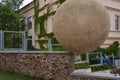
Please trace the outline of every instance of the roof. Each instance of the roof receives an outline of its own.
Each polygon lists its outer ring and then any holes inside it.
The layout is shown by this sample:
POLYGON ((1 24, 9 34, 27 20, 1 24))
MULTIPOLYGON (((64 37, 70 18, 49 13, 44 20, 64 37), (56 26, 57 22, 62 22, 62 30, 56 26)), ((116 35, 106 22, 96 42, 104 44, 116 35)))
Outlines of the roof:
POLYGON ((20 9, 19 12, 21 12, 29 8, 34 5, 33 1, 29 3, 20 9))

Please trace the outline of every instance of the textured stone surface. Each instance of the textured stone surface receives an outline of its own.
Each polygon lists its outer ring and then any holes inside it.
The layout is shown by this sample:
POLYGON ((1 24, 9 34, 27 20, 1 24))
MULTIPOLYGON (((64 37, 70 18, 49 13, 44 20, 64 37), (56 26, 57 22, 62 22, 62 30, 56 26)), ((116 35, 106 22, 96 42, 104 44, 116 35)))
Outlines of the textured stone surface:
POLYGON ((26 54, 24 53, 0 53, 0 69, 8 70, 13 71, 20 73, 22 73, 28 75, 39 77, 42 77, 47 79, 52 78, 55 80, 66 80, 67 77, 69 77, 71 72, 73 72, 74 60, 74 55, 72 54, 64 53, 60 52, 62 53, 38 53, 34 54, 30 53, 31 54, 27 53, 26 54))
MULTIPOLYGON (((43 52, 45 53, 38 52, 0 52, 0 69, 8 70, 11 71, 15 71, 15 72, 24 74, 38 77, 42 77, 46 79, 52 78, 54 80, 97 80, 99 79, 95 79, 91 78, 93 79, 85 78, 84 76, 84 78, 72 76, 70 75, 73 71, 74 63, 74 55, 70 53, 66 52, 66 53, 61 52, 57 53, 53 52, 55 53, 50 52, 50 53, 43 52)), ((98 80, 102 80, 104 79, 100 79, 98 80)))
POLYGON ((102 44, 105 40, 108 34, 109 30, 110 23, 109 20, 109 16, 105 8, 98 2, 94 0, 68 0, 64 2, 57 11, 54 18, 53 26, 53 30, 57 39, 62 45, 64 48, 70 51, 76 53, 80 53, 78 54, 89 52, 94 50, 102 44))

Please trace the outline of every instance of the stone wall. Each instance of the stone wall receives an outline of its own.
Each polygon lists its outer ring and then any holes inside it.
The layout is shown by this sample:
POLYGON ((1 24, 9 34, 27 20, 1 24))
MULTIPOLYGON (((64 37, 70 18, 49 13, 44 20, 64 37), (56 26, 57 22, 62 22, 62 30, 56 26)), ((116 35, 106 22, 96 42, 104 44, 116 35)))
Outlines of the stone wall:
MULTIPOLYGON (((90 79, 90 78, 75 76, 74 77, 70 75, 74 70, 74 55, 72 53, 66 52, 0 52, 0 69, 11 71, 14 71, 15 72, 24 74, 38 77, 42 77, 46 79, 48 79, 52 78, 54 80, 98 80, 98 79, 92 78, 90 79)), ((100 80, 106 80, 104 79, 99 79, 100 80)))
MULTIPOLYGON (((73 54, 66 52, 0 52, 0 68, 5 70, 14 71, 19 73, 23 73, 24 74, 38 77, 42 77, 47 79, 52 78, 55 80, 67 80, 67 79, 69 76, 72 71, 73 73, 74 56, 73 54)), ((69 78, 68 80, 70 80, 69 78)))

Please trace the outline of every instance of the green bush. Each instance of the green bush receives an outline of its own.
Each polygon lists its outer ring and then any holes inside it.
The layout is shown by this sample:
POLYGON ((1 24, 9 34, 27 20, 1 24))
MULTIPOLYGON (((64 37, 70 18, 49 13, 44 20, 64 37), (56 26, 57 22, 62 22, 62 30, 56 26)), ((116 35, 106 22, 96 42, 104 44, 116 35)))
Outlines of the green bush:
POLYGON ((5 32, 4 35, 4 47, 5 49, 16 48, 22 48, 22 34, 16 34, 18 33, 14 34, 16 33, 12 34, 14 33, 9 33, 5 32))
POLYGON ((111 45, 108 46, 110 47, 104 48, 99 48, 93 52, 102 52, 107 54, 108 55, 112 55, 112 52, 116 57, 119 53, 118 49, 119 51, 119 42, 118 41, 114 41, 111 45))
MULTIPOLYGON (((65 51, 65 50, 61 45, 59 46, 52 46, 52 50, 55 51, 65 51)), ((54 44, 59 44, 59 43, 55 37, 52 37, 51 39, 51 43, 54 44)))
POLYGON ((83 62, 81 63, 75 63, 74 66, 75 71, 76 69, 80 69, 89 68, 89 62, 83 62))
POLYGON ((95 66, 91 67, 92 72, 100 71, 112 69, 110 68, 113 68, 108 65, 101 65, 99 66, 95 66))
POLYGON ((65 49, 61 46, 53 46, 52 49, 54 51, 65 51, 65 49))
POLYGON ((81 60, 84 61, 86 60, 86 54, 81 54, 80 57, 81 55, 81 60))

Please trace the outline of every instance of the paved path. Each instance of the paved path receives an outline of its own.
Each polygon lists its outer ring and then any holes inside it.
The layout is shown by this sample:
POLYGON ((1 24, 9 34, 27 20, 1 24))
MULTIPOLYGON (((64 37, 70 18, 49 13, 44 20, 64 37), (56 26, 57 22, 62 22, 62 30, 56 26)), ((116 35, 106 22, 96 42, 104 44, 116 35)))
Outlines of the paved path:
POLYGON ((79 70, 75 70, 71 75, 73 76, 80 77, 85 77, 92 78, 103 79, 107 79, 116 80, 120 80, 120 76, 115 76, 115 74, 106 73, 102 72, 92 72, 94 73, 90 72, 84 72, 79 70))

